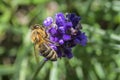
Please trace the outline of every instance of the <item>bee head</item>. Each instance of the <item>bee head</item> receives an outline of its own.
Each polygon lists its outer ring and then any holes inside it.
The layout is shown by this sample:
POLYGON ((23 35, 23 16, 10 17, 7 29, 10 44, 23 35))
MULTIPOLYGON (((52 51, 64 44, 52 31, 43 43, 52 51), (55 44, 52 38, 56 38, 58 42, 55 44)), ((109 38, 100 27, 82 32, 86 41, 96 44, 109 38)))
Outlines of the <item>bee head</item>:
POLYGON ((38 24, 34 24, 36 25, 31 26, 31 30, 38 29, 40 28, 40 25, 38 24))

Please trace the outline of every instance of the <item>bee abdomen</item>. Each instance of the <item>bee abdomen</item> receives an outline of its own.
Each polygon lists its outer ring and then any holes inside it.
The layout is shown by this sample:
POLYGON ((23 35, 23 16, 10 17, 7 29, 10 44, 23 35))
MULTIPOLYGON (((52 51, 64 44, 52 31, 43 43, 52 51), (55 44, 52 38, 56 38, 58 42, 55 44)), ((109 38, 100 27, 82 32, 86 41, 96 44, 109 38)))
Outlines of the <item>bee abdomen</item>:
POLYGON ((46 49, 48 50, 44 50, 42 53, 43 56, 45 57, 49 54, 50 50, 51 49, 46 49))
POLYGON ((48 53, 47 52, 45 57, 50 60, 52 61, 56 61, 57 59, 57 55, 55 51, 51 49, 50 50, 48 53))
POLYGON ((50 60, 52 61, 56 61, 57 59, 57 55, 55 51, 53 54, 53 55, 50 60))
POLYGON ((47 47, 44 43, 43 47, 45 48, 41 48, 40 51, 41 55, 46 58, 52 61, 56 61, 57 59, 57 54, 54 50, 49 47, 47 47))
POLYGON ((50 52, 53 54, 50 59, 52 61, 56 61, 57 59, 57 53, 53 50, 50 52))

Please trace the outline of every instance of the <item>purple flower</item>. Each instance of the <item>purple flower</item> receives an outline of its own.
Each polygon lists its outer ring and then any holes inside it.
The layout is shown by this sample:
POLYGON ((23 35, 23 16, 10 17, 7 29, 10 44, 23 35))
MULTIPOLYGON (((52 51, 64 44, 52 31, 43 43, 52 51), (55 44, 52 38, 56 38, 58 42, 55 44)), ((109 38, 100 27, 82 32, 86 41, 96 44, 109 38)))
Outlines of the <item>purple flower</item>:
POLYGON ((51 28, 47 31, 49 32, 51 36, 53 36, 57 35, 57 30, 55 28, 51 28))
POLYGON ((60 26, 59 28, 58 26, 58 31, 61 33, 65 33, 65 29, 64 26, 60 26))
POLYGON ((58 26, 63 26, 65 22, 65 17, 63 13, 59 13, 55 15, 56 23, 58 26))
POLYGON ((74 29, 78 24, 81 18, 74 13, 70 13, 72 14, 67 14, 66 16, 68 20, 72 22, 73 26, 74 29))
POLYGON ((70 40, 71 40, 71 36, 66 34, 63 35, 63 40, 67 41, 70 40))
POLYGON ((50 36, 50 40, 56 42, 58 42, 60 40, 56 37, 54 37, 50 36))
POLYGON ((85 33, 82 33, 78 32, 78 33, 75 40, 73 41, 77 44, 82 44, 80 45, 85 46, 87 41, 87 35, 86 37, 85 33))
POLYGON ((60 39, 59 42, 60 45, 64 44, 64 40, 60 39))
POLYGON ((43 25, 47 27, 51 25, 53 23, 53 19, 50 17, 49 17, 45 19, 43 23, 43 25))
POLYGON ((66 15, 65 15, 62 13, 57 13, 55 16, 55 20, 54 20, 50 17, 48 17, 48 18, 44 20, 43 24, 45 24, 43 25, 50 28, 47 28, 48 33, 50 37, 49 36, 50 41, 51 41, 56 44, 49 45, 52 47, 50 48, 52 48, 56 51, 59 58, 63 57, 72 58, 73 56, 71 49, 78 44, 83 45, 81 46, 85 46, 87 42, 87 37, 84 32, 81 32, 79 26, 81 26, 80 22, 81 18, 74 13, 69 13, 66 15))
POLYGON ((72 28, 73 24, 72 26, 72 22, 66 22, 65 24, 65 28, 68 29, 72 28))

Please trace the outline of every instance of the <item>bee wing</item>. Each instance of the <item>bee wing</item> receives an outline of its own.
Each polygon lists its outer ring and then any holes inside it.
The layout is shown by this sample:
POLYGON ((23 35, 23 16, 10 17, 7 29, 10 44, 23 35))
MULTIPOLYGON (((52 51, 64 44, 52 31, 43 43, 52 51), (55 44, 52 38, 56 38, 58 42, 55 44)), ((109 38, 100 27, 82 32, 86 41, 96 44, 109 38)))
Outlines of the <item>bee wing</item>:
POLYGON ((39 63, 39 55, 37 54, 39 54, 37 45, 35 45, 34 48, 34 55, 37 63, 39 63))

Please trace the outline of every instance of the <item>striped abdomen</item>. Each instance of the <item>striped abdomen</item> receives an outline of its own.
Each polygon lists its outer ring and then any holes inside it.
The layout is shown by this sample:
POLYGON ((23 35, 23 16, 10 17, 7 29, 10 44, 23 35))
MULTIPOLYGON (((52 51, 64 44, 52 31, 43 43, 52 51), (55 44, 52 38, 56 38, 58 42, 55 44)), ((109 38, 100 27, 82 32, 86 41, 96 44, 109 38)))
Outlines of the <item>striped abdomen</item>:
POLYGON ((51 47, 44 43, 45 44, 41 44, 39 47, 40 49, 39 50, 42 56, 43 56, 48 59, 52 61, 56 61, 58 56, 57 55, 56 51, 51 48, 51 47))

